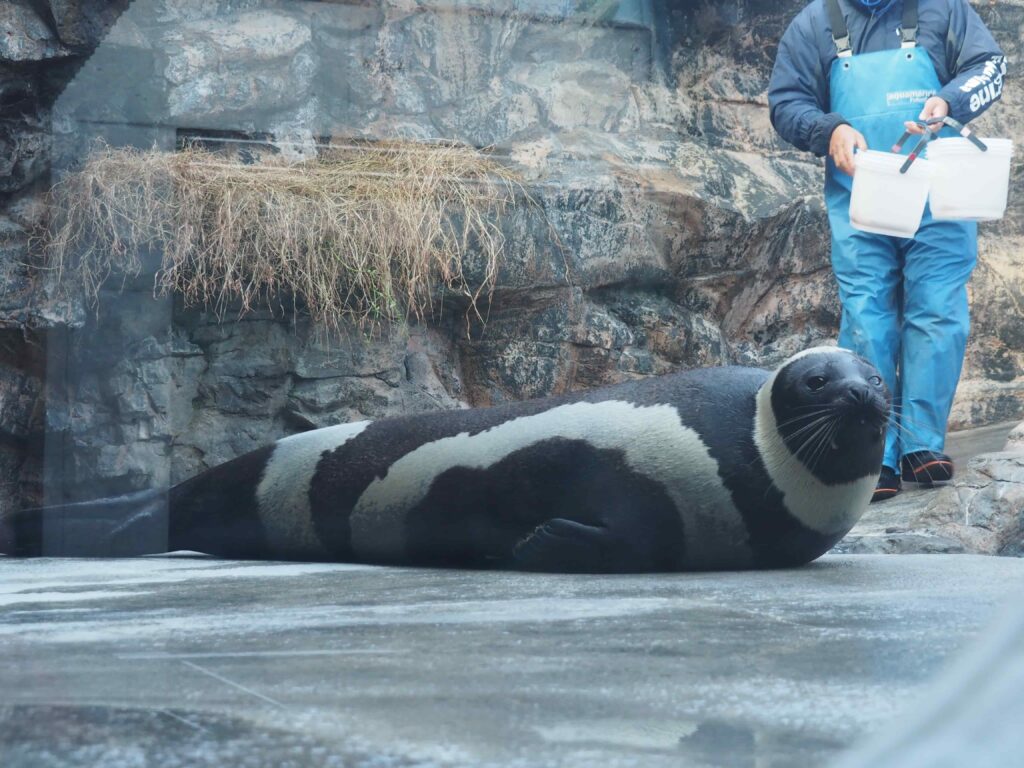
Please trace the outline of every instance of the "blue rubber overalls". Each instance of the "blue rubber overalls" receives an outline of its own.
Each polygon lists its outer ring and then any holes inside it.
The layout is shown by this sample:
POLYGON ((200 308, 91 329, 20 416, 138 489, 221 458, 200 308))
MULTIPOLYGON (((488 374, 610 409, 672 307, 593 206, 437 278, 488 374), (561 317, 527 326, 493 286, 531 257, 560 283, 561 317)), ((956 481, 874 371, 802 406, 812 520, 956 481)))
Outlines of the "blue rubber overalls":
MULTIPOLYGON (((883 463, 899 473, 901 456, 920 450, 943 451, 947 420, 962 367, 969 325, 966 285, 977 259, 976 224, 969 222, 934 221, 928 207, 915 238, 907 239, 866 233, 850 227, 849 212, 852 177, 837 169, 830 157, 827 162, 825 196, 832 232, 832 261, 843 309, 838 344, 862 355, 878 368, 894 396, 894 407, 902 429, 889 428, 883 463)), ((864 136, 869 148, 888 151, 904 130, 904 121, 917 119, 926 100, 942 87, 927 52, 916 47, 917 2, 904 2, 901 48, 854 56, 837 0, 826 0, 839 57, 833 61, 830 75, 831 111, 839 113, 864 136)))

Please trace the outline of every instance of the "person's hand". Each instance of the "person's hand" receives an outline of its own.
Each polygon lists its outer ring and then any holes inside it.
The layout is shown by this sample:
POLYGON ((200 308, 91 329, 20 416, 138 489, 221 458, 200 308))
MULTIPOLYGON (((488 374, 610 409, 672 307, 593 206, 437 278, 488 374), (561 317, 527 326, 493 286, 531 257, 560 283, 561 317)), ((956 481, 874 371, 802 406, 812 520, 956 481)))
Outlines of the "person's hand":
MULTIPOLYGON (((925 121, 934 118, 939 118, 949 116, 949 104, 942 98, 938 96, 932 96, 926 101, 918 120, 925 121)), ((925 128, 917 123, 912 121, 906 121, 905 126, 907 133, 919 135, 925 133, 925 128)), ((944 125, 940 122, 927 127, 932 131, 939 131, 944 125)))
POLYGON ((848 124, 842 124, 833 131, 830 142, 829 154, 838 169, 852 176, 855 170, 854 159, 854 147, 864 150, 868 149, 864 136, 858 131, 848 124))

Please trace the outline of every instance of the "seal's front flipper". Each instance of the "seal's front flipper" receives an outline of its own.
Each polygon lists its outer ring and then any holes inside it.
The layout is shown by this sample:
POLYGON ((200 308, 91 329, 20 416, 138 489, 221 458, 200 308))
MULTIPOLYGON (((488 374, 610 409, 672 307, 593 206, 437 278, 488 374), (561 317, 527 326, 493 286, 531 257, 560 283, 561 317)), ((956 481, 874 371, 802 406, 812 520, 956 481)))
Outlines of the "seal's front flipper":
POLYGON ((518 542, 513 549, 513 567, 519 570, 557 572, 601 572, 609 570, 606 554, 610 536, 607 528, 588 525, 561 518, 553 518, 538 526, 518 542))

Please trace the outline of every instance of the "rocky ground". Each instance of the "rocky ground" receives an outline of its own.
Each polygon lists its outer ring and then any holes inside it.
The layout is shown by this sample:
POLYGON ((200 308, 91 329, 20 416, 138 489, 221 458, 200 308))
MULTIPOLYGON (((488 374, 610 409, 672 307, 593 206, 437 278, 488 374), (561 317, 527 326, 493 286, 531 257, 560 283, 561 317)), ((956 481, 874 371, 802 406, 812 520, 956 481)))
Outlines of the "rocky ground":
POLYGON ((907 483, 902 493, 890 500, 870 505, 858 524, 834 549, 841 553, 970 553, 1024 557, 1024 443, 1024 425, 1007 424, 950 435, 947 448, 957 462, 957 473, 951 483, 930 489, 907 483))

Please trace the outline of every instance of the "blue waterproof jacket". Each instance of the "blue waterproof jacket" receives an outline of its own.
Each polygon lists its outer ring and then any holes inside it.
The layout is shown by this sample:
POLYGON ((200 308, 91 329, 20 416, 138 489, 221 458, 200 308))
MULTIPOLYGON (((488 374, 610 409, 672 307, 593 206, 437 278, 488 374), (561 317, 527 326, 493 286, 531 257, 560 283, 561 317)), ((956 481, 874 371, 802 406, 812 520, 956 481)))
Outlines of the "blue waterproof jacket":
MULTIPOLYGON (((814 0, 792 22, 781 40, 769 87, 770 116, 773 126, 785 140, 802 150, 809 150, 820 156, 827 154, 832 131, 845 121, 842 115, 829 112, 829 74, 837 53, 824 0, 814 0)), ((1006 65, 1003 53, 982 21, 966 0, 919 0, 918 45, 927 50, 943 88, 937 94, 949 103, 951 117, 965 124, 985 111, 1002 93, 1006 65)), ((901 40, 896 31, 902 17, 902 1, 896 0, 881 10, 869 11, 853 0, 839 0, 849 29, 854 55, 899 47, 901 40)))

